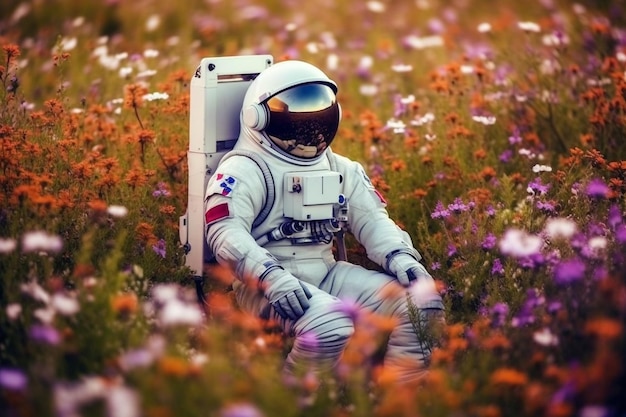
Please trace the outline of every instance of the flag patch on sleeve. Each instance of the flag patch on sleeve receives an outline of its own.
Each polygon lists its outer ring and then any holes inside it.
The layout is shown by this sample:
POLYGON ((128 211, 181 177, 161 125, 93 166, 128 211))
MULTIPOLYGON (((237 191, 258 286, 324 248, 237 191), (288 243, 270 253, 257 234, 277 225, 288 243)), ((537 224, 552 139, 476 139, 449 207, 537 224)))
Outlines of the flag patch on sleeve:
POLYGON ((230 217, 230 213, 228 203, 222 203, 212 207, 206 211, 205 216, 205 225, 209 225, 219 220, 230 217))
POLYGON ((238 180, 233 176, 220 173, 217 173, 207 193, 207 197, 209 195, 218 194, 226 197, 230 197, 233 191, 238 184, 238 180))

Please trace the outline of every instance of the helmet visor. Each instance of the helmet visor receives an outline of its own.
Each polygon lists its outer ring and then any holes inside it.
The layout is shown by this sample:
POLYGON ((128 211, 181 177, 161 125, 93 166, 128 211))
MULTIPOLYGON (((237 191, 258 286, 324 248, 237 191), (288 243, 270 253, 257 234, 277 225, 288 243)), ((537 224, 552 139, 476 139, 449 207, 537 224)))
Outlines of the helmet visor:
POLYGON ((330 144, 336 135, 340 118, 340 112, 334 91, 328 85, 316 83, 299 85, 284 91, 270 98, 267 103, 270 112, 268 125, 265 130, 275 144, 288 153, 295 156, 305 158, 312 158, 321 154, 330 144))

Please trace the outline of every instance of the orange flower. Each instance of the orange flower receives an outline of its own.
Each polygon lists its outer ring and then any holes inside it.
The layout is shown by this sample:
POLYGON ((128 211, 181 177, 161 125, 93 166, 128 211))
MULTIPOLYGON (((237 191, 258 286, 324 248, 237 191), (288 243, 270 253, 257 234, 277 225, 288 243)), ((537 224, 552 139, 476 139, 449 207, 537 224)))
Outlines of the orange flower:
POLYGON ((138 241, 142 242, 145 244, 154 244, 158 240, 154 234, 154 228, 152 225, 145 222, 140 222, 135 229, 136 236, 138 241))
POLYGON ((190 369, 189 364, 184 360, 180 358, 176 357, 169 356, 165 356, 160 359, 158 363, 159 370, 166 375, 170 376, 181 377, 185 376, 189 373, 190 369))
POLYGON ((169 215, 173 214, 176 212, 176 208, 172 205, 164 205, 159 208, 159 212, 162 214, 169 215))
POLYGON ((488 350, 499 349, 507 349, 512 345, 508 338, 501 333, 498 332, 484 338, 481 342, 483 347, 488 350))
POLYGON ((425 190, 421 188, 420 188, 413 190, 413 197, 418 199, 422 199, 428 195, 428 192, 425 190))
POLYGON ((106 202, 101 200, 92 200, 87 203, 88 207, 95 213, 102 213, 106 212, 108 206, 106 202))
POLYGON ((616 339, 621 336, 623 331, 623 327, 621 323, 617 320, 609 318, 598 318, 594 319, 588 320, 584 327, 586 332, 594 335, 599 338, 612 340, 616 339))
POLYGON ((396 172, 403 171, 405 168, 406 170, 406 162, 402 160, 393 160, 391 164, 391 169, 396 172))
POLYGON ((14 44, 5 44, 7 45, 3 45, 3 50, 5 53, 7 57, 7 61, 9 64, 16 58, 20 56, 21 52, 18 46, 14 44))
POLYGON ((473 406, 471 409, 471 415, 474 415, 478 417, 501 417, 502 413, 499 407, 495 405, 486 405, 482 406, 473 406))
POLYGON ((480 175, 486 183, 496 176, 496 172, 494 168, 489 166, 484 168, 483 168, 480 174, 480 175))
POLYGON ((528 382, 528 378, 526 374, 515 369, 511 368, 500 368, 493 372, 490 378, 491 382, 495 385, 523 386, 528 382))
POLYGON ((138 307, 138 299, 136 294, 132 292, 118 294, 112 297, 111 302, 111 307, 114 312, 120 315, 126 316, 131 314, 137 311, 138 307))
POLYGON ((481 149, 477 149, 474 153, 474 157, 477 159, 481 160, 486 158, 487 154, 486 150, 483 148, 479 148, 481 149))
POLYGON ((147 88, 140 84, 135 83, 124 86, 124 108, 135 108, 140 107, 143 103, 143 96, 147 94, 148 92, 147 88))

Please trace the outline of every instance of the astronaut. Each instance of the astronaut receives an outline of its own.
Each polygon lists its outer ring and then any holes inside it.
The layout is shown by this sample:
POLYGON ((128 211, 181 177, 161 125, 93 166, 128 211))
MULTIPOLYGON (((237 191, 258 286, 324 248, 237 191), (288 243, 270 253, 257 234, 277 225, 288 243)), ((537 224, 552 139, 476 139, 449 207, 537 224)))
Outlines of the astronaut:
POLYGON ((384 361, 385 366, 393 370, 399 381, 419 380, 426 372, 430 351, 414 327, 409 314, 408 295, 422 316, 443 319, 444 307, 432 277, 420 262, 421 256, 413 246, 410 237, 388 217, 385 200, 372 185, 361 164, 331 152, 330 145, 336 135, 341 117, 341 109, 336 97, 337 85, 315 66, 298 60, 289 60, 274 64, 260 73, 247 90, 240 115, 241 131, 232 155, 226 155, 208 182, 205 199, 206 242, 219 263, 232 269, 237 277, 234 286, 237 301, 242 308, 260 317, 275 319, 294 342, 285 362, 285 372, 294 373, 301 369, 326 370, 336 366, 354 330, 354 314, 347 305, 393 318, 397 324, 388 339, 384 361), (347 229, 366 250, 368 258, 380 266, 384 272, 375 271, 336 258, 333 252, 333 236, 344 221, 347 229), (332 205, 327 190, 340 202, 332 205))

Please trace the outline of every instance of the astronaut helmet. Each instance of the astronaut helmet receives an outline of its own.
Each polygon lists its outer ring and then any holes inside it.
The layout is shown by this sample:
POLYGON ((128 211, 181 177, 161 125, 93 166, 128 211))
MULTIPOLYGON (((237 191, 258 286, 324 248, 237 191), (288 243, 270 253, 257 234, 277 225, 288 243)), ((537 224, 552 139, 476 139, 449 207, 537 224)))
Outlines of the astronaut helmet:
POLYGON ((311 164, 319 160, 335 137, 341 117, 341 110, 336 98, 337 86, 323 71, 308 63, 296 60, 289 60, 274 64, 260 73, 247 90, 243 103, 241 117, 245 131, 253 136, 258 143, 274 155, 288 162, 303 165, 311 164))

